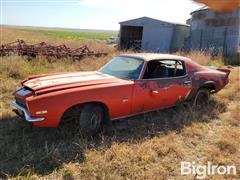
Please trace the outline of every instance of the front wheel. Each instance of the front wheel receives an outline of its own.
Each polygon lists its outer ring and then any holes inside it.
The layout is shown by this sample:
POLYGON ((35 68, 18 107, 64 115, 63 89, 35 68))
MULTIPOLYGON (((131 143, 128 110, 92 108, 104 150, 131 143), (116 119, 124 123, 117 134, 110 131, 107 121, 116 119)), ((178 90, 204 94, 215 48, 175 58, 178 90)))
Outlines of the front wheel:
POLYGON ((208 89, 202 88, 200 89, 199 89, 193 100, 193 109, 197 111, 201 110, 202 108, 206 107, 207 103, 208 104, 210 97, 210 93, 208 89))
POLYGON ((80 132, 84 135, 95 135, 99 130, 100 129, 101 123, 103 120, 104 115, 103 110, 101 106, 96 104, 87 104, 82 108, 79 119, 80 132))

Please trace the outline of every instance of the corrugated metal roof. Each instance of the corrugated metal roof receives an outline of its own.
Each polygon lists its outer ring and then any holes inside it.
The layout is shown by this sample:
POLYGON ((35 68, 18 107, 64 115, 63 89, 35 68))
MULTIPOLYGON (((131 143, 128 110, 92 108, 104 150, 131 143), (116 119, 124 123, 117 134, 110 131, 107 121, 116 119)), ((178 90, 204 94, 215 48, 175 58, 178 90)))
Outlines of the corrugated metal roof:
POLYGON ((159 21, 157 22, 162 23, 172 25, 178 25, 185 26, 189 26, 189 25, 182 23, 176 23, 164 21, 148 17, 144 16, 144 17, 137 18, 125 21, 119 22, 119 24, 122 24, 134 22, 134 21, 139 20, 141 19, 146 20, 159 21))
POLYGON ((168 22, 156 19, 144 16, 144 17, 137 18, 125 21, 119 22, 119 24, 121 24, 133 22, 137 20, 142 20, 140 19, 145 20, 157 21, 161 23, 172 24, 174 24, 169 22, 168 22))
POLYGON ((191 16, 192 14, 200 11, 209 10, 209 7, 208 6, 204 6, 190 13, 191 16))
POLYGON ((175 25, 180 26, 185 26, 190 27, 190 25, 189 24, 179 23, 175 23, 175 25))

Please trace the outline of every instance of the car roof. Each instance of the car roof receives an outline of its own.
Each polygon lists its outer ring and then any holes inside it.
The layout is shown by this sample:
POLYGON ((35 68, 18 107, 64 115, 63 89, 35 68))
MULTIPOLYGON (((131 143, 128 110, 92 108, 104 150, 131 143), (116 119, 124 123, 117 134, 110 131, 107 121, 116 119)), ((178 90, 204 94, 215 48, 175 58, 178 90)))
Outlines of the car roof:
POLYGON ((191 59, 181 56, 168 54, 152 53, 131 53, 129 54, 123 54, 119 56, 123 56, 130 57, 138 58, 142 59, 146 61, 157 60, 164 60, 162 59, 170 60, 168 59, 175 60, 181 60, 187 62, 192 61, 191 59))

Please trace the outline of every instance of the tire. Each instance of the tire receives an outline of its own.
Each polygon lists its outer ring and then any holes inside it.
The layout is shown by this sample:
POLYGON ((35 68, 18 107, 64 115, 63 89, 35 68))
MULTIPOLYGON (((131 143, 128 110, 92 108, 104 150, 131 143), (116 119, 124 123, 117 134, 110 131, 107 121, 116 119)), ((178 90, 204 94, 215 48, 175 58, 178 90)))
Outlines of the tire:
POLYGON ((103 109, 100 105, 94 104, 86 104, 82 109, 79 118, 79 123, 80 133, 83 135, 91 136, 96 134, 99 130, 101 126, 102 120, 103 122, 104 114, 103 109))
POLYGON ((208 89, 202 88, 200 89, 199 89, 193 99, 193 101, 192 106, 195 111, 198 111, 206 107, 206 104, 207 106, 210 98, 210 93, 208 89))

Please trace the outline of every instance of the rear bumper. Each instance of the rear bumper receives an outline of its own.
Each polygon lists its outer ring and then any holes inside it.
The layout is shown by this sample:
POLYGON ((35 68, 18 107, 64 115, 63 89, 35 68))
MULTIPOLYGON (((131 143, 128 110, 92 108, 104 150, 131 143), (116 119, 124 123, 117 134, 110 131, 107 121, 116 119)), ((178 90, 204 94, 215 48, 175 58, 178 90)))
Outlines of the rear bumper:
POLYGON ((14 112, 19 116, 24 118, 26 121, 31 122, 36 122, 43 121, 46 119, 43 117, 31 117, 30 114, 29 114, 27 109, 17 104, 16 101, 12 101, 11 105, 18 109, 19 110, 23 113, 23 115, 22 117, 20 113, 17 113, 19 112, 15 110, 14 112))

